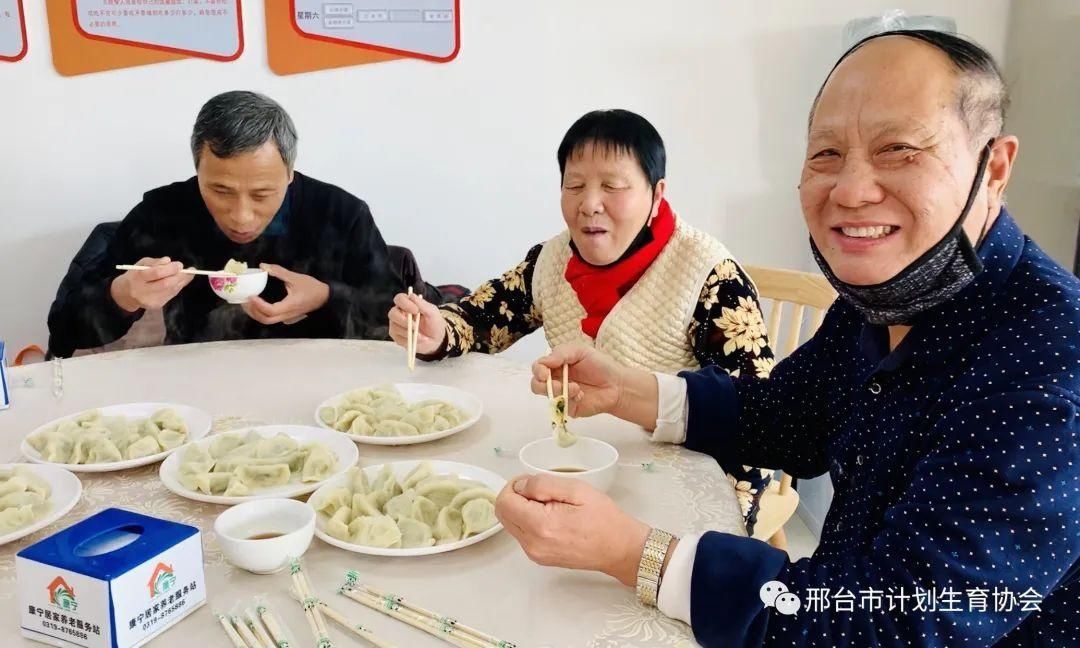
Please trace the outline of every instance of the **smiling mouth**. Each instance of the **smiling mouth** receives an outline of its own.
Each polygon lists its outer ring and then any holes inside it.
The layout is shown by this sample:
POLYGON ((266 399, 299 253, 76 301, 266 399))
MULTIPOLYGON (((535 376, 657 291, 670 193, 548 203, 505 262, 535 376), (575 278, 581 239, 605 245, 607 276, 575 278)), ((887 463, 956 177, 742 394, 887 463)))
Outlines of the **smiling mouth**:
POLYGON ((855 239, 871 240, 880 239, 890 235, 899 230, 899 227, 886 225, 880 226, 850 227, 843 227, 833 228, 833 230, 842 234, 847 237, 855 239))

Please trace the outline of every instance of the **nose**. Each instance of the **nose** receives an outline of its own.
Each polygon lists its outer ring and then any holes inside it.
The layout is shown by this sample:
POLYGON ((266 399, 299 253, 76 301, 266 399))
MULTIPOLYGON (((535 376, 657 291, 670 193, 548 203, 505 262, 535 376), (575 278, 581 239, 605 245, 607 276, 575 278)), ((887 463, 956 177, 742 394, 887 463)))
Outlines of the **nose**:
POLYGON ((585 216, 590 216, 604 213, 603 191, 596 187, 587 187, 584 191, 579 208, 579 212, 585 216))
POLYGON ((878 181, 874 168, 864 156, 849 154, 845 159, 830 193, 830 200, 840 206, 853 209, 869 204, 875 204, 884 199, 884 192, 878 181))

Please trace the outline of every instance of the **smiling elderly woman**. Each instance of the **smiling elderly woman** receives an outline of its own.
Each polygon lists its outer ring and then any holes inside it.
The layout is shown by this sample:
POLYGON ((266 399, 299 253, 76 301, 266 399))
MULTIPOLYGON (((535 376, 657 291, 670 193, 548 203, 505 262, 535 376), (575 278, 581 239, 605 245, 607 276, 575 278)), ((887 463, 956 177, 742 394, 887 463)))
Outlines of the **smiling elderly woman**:
MULTIPOLYGON (((417 298, 399 294, 389 315, 391 337, 405 347, 407 313, 422 313, 417 350, 423 359, 434 360, 475 351, 497 354, 542 326, 550 346, 575 342, 601 349, 626 366, 670 373, 713 365, 735 376, 766 378, 774 365, 754 286, 722 244, 680 218, 665 199, 666 152, 660 135, 645 118, 625 110, 590 111, 570 127, 557 151, 561 178, 561 208, 567 231, 531 249, 523 262, 459 302, 438 308, 417 298)), ((742 489, 744 514, 751 532, 760 495, 768 484, 770 473, 721 459, 721 466, 742 489)))
POLYGON ((611 499, 580 482, 542 476, 517 478, 499 495, 496 514, 532 558, 542 564, 603 571, 636 588, 642 601, 689 623, 705 646, 1076 646, 1080 631, 1076 615, 1080 582, 1080 283, 1025 237, 1002 204, 1019 141, 1001 133, 1007 93, 991 55, 969 41, 937 32, 900 32, 872 36, 844 55, 822 87, 812 112, 800 197, 815 257, 840 296, 814 338, 777 366, 768 381, 734 378, 711 368, 669 376, 623 367, 591 348, 561 347, 535 365, 532 389, 541 394, 552 369, 570 364, 571 412, 579 416, 607 412, 654 430, 654 438, 751 464, 776 466, 801 479, 830 474, 835 492, 815 555, 792 563, 786 554, 756 540, 714 532, 674 537, 619 510, 611 499))

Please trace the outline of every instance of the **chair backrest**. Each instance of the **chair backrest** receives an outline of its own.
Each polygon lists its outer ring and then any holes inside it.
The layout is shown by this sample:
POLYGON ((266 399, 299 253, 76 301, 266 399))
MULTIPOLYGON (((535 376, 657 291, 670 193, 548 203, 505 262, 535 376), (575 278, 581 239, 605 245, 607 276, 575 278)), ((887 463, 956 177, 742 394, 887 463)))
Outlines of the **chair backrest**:
POLYGON ((811 273, 775 268, 749 266, 744 268, 757 287, 760 299, 772 301, 768 319, 768 329, 769 341, 778 360, 791 354, 806 339, 813 336, 823 320, 825 313, 837 297, 837 293, 823 276, 811 273), (787 306, 792 306, 783 342, 779 342, 781 326, 787 306), (809 321, 805 336, 803 325, 808 313, 809 321))

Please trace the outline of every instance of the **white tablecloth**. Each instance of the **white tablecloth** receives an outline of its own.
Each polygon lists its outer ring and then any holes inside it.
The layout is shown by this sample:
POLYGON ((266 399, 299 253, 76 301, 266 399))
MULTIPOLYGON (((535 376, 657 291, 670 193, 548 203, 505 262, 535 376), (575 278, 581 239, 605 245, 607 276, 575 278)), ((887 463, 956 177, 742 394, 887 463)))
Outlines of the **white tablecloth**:
MULTIPOLYGON (((164 347, 90 356, 62 362, 63 396, 53 397, 53 366, 46 363, 8 370, 13 402, 10 410, 0 412, 1 461, 19 461, 18 442, 28 431, 54 418, 103 405, 147 401, 177 402, 203 408, 215 416, 215 432, 257 423, 312 424, 314 409, 323 399, 348 389, 390 382, 430 382, 463 388, 482 398, 486 412, 476 427, 437 442, 401 447, 359 446, 361 466, 392 460, 434 458, 477 464, 509 478, 523 472, 515 455, 524 442, 550 433, 546 401, 528 394, 528 366, 478 354, 433 365, 419 364, 414 374, 406 371, 404 351, 387 343, 330 340, 226 343, 164 347)), ((637 603, 633 591, 603 575, 540 567, 530 562, 510 535, 504 532, 460 551, 419 558, 377 558, 344 552, 315 539, 304 560, 317 591, 336 607, 403 647, 443 646, 442 642, 334 594, 347 568, 359 571, 363 580, 521 646, 599 647, 692 645, 689 628, 637 603)), ((214 519, 225 508, 190 501, 171 494, 159 483, 156 465, 123 472, 81 476, 85 491, 82 501, 63 521, 32 536, 0 548, 0 646, 37 645, 20 638, 15 597, 14 554, 38 539, 104 508, 119 506, 194 525, 202 529, 209 604, 150 643, 154 646, 226 646, 223 631, 210 615, 265 592, 303 647, 313 643, 299 607, 285 595, 287 575, 255 576, 224 563, 212 528, 214 519)), ((620 472, 610 495, 626 510, 653 525, 677 534, 710 529, 742 534, 738 505, 728 480, 711 458, 676 447, 652 443, 639 428, 607 416, 573 421, 574 432, 610 442, 620 450, 620 472)), ((341 646, 359 645, 339 631, 331 630, 341 646)))

